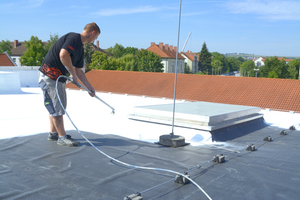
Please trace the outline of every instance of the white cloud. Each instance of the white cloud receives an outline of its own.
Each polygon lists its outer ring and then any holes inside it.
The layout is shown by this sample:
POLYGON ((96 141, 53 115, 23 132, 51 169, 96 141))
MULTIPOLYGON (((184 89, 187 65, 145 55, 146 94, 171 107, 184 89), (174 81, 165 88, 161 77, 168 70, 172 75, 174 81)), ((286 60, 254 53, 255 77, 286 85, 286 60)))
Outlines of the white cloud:
POLYGON ((225 3, 224 4, 227 9, 229 9, 232 13, 241 14, 253 14, 261 18, 269 19, 274 20, 300 20, 300 1, 290 0, 259 0, 261 1, 255 0, 244 0, 240 1, 229 1, 225 3))
POLYGON ((150 6, 138 6, 140 7, 132 8, 125 8, 107 9, 102 9, 97 12, 91 13, 94 15, 101 16, 105 16, 122 15, 130 14, 141 13, 145 13, 154 12, 162 9, 162 8, 150 6))

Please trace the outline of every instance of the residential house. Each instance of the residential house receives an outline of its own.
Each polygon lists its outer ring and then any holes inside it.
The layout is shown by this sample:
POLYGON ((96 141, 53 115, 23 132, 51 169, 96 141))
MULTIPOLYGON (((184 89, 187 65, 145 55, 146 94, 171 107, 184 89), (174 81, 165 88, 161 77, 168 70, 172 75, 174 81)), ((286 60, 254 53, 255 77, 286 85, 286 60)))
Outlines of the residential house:
POLYGON ((15 41, 10 43, 13 48, 12 47, 11 53, 11 57, 13 60, 17 65, 17 66, 21 66, 20 59, 21 56, 23 55, 27 48, 25 48, 25 42, 20 42, 17 40, 13 40, 15 41))
MULTIPOLYGON (((164 68, 164 73, 175 73, 176 65, 176 57, 177 47, 172 47, 174 46, 166 44, 164 45, 161 41, 158 45, 154 43, 156 42, 151 42, 151 46, 146 49, 155 53, 161 57, 164 68)), ((177 73, 184 73, 184 66, 185 58, 181 55, 178 52, 178 68, 177 73)))
POLYGON ((102 50, 99 46, 99 41, 97 41, 95 46, 95 44, 92 44, 92 50, 95 51, 99 51, 103 53, 107 54, 108 57, 112 57, 112 55, 107 52, 103 49, 102 50))
POLYGON ((17 65, 7 52, 3 53, 0 53, 0 66, 5 66, 10 67, 17 66, 17 65))
MULTIPOLYGON (((255 62, 255 66, 260 67, 260 66, 264 66, 265 64, 264 65, 265 58, 263 57, 261 57, 257 59, 252 60, 255 62)), ((288 59, 280 57, 277 59, 281 61, 283 60, 287 63, 290 61, 294 60, 292 59, 288 59)))
POLYGON ((287 63, 286 64, 290 61, 293 61, 293 59, 288 59, 280 57, 280 58, 277 59, 281 61, 283 60, 287 63))
POLYGON ((260 57, 257 59, 252 60, 255 62, 255 66, 260 67, 266 65, 264 64, 265 58, 264 57, 260 57))
MULTIPOLYGON (((25 46, 25 42, 20 42, 17 40, 13 40, 15 41, 10 43, 13 48, 12 47, 11 53, 12 51, 11 57, 13 60, 17 65, 17 66, 21 66, 20 59, 20 58, 24 53, 27 49, 25 46)), ((112 56, 109 54, 104 50, 100 48, 99 47, 99 41, 97 41, 97 46, 93 44, 92 49, 96 51, 100 51, 107 54, 108 56, 112 56)), ((49 41, 43 43, 45 46, 49 41)))
POLYGON ((181 54, 185 59, 186 66, 187 66, 190 72, 194 74, 198 72, 198 61, 199 55, 188 50, 187 52, 181 52, 181 54))

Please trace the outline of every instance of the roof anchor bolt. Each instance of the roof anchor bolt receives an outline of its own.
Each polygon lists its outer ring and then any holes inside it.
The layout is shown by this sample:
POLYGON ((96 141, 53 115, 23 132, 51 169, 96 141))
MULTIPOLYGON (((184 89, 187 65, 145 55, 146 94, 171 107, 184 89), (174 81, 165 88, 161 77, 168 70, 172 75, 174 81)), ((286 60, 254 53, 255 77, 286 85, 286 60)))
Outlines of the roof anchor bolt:
POLYGON ((225 161, 225 156, 222 155, 224 154, 219 154, 221 155, 217 155, 213 157, 213 162, 220 163, 224 163, 225 161))
POLYGON ((264 137, 263 141, 271 142, 272 140, 273 139, 269 136, 265 138, 264 137))
POLYGON ((124 198, 124 200, 143 200, 143 198, 139 192, 135 194, 132 194, 124 198))
MULTIPOLYGON (((177 183, 184 185, 189 183, 191 181, 189 180, 185 177, 181 175, 176 175, 174 182, 177 183)), ((184 175, 188 177, 189 178, 190 178, 190 174, 189 176, 187 172, 185 172, 184 175)))
POLYGON ((293 125, 288 129, 291 130, 296 130, 295 126, 293 125))
POLYGON ((246 149, 248 151, 255 151, 255 147, 253 143, 252 145, 248 145, 246 149))
POLYGON ((281 131, 280 135, 287 135, 287 133, 284 129, 283 131, 281 131))

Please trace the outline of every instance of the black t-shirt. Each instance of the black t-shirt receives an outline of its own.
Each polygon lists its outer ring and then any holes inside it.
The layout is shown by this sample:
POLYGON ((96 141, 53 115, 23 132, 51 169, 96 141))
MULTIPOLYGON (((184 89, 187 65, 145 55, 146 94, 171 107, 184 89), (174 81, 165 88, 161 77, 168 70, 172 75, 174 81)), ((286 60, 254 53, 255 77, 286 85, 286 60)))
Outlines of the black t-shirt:
POLYGON ((83 68, 84 62, 84 50, 81 38, 81 35, 77 33, 69 33, 56 40, 58 41, 54 44, 45 57, 42 63, 42 65, 39 69, 41 72, 48 76, 52 79, 55 80, 61 75, 66 75, 69 73, 68 71, 62 63, 60 59, 59 54, 62 48, 67 50, 70 54, 73 66, 77 67, 78 68, 83 68))

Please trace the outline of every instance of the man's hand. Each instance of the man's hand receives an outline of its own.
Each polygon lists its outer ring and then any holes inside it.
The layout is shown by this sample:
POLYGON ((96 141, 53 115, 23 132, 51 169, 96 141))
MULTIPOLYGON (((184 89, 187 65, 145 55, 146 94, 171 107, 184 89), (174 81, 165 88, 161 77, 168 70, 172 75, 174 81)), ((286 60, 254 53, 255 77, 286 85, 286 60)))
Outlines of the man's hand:
POLYGON ((75 76, 71 74, 70 76, 74 83, 75 85, 78 81, 78 79, 76 75, 75 76))
POLYGON ((89 91, 92 92, 88 94, 92 97, 96 96, 95 95, 95 90, 92 86, 90 89, 89 87, 89 91))

